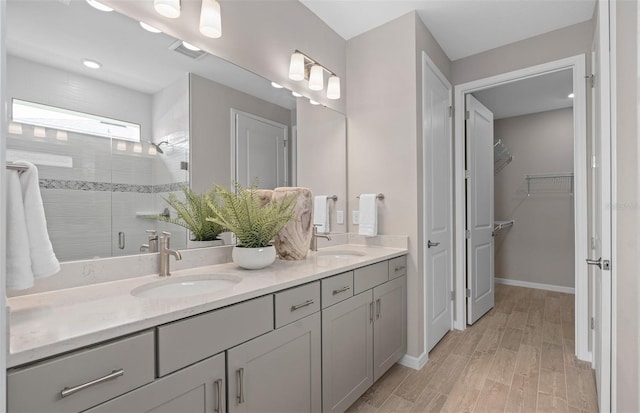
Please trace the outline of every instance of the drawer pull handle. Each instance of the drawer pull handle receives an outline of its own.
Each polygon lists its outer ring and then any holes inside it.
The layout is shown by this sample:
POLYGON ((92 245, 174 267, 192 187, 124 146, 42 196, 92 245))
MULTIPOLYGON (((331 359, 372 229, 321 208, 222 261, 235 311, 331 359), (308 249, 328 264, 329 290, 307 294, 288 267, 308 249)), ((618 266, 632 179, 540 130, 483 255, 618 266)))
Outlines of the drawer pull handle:
POLYGON ((239 382, 238 387, 237 404, 239 405, 243 403, 244 403, 245 399, 244 398, 244 370, 245 369, 241 368, 237 370, 237 374, 238 382, 239 382))
POLYGON ((335 296, 336 295, 349 290, 350 288, 350 286, 345 286, 339 289, 333 290, 332 294, 335 296))
POLYGON ((398 266, 400 267, 396 267, 394 271, 397 272, 403 270, 407 269, 406 268, 406 266, 398 266))
POLYGON ((380 318, 381 310, 381 298, 378 298, 376 301, 376 319, 378 319, 380 318))
POLYGON ((314 300, 312 299, 310 300, 308 300, 303 303, 291 306, 291 312, 295 311, 302 308, 306 307, 314 303, 314 300))
POLYGON ((222 413, 222 391, 223 381, 222 379, 219 379, 215 380, 214 384, 216 388, 216 396, 217 400, 216 403, 216 407, 214 410, 215 413, 222 413))
POLYGON ((64 398, 92 386, 111 380, 115 379, 124 375, 124 369, 113 370, 110 374, 108 374, 102 377, 80 385, 69 388, 65 387, 61 392, 61 397, 64 398))

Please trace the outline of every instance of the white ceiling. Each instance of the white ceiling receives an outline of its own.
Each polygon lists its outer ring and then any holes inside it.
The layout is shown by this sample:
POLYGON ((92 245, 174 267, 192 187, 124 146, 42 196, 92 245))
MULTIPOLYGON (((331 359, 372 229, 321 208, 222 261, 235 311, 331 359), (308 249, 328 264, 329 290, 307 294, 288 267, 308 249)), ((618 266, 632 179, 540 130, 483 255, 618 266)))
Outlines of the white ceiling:
POLYGON ((524 79, 476 92, 472 94, 494 114, 494 119, 500 119, 558 109, 569 107, 573 107, 573 99, 567 97, 572 91, 573 79, 571 69, 561 71, 524 79))
POLYGON ((412 11, 416 10, 424 23, 434 36, 449 58, 455 60, 551 31, 592 19, 596 0, 424 0, 420 1, 396 0, 299 0, 346 40, 365 32, 412 11))

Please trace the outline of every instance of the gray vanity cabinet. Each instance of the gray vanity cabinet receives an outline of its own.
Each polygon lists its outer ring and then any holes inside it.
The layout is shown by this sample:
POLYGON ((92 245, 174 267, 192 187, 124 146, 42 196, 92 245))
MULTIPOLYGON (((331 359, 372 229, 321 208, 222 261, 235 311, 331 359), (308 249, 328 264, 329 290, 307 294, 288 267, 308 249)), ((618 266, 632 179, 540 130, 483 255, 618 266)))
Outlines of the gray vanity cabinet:
POLYGON ((321 412, 321 383, 320 312, 313 314, 231 349, 227 351, 227 385, 229 398, 228 413, 244 413, 259 412, 290 413, 321 412))
POLYGON ((84 413, 167 413, 171 412, 190 413, 226 413, 225 364, 225 356, 223 352, 179 371, 159 379, 150 384, 88 410, 84 413))
POLYGON ((379 285, 323 310, 322 315, 323 393, 323 412, 343 412, 354 402, 399 359, 406 351, 406 276, 401 276, 379 285))

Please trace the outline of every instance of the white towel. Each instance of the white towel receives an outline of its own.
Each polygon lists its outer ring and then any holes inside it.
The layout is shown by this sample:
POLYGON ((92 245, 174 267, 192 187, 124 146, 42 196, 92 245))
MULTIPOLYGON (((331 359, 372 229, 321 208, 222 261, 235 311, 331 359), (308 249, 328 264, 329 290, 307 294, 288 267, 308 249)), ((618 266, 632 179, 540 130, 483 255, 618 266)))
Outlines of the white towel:
POLYGON ((314 196, 314 203, 313 224, 317 226, 317 233, 330 233, 330 217, 328 203, 328 198, 326 195, 314 196))
POLYGON ((377 202, 377 194, 361 194, 359 200, 359 235, 366 236, 376 236, 378 231, 377 202))
POLYGON ((39 187, 38 173, 35 165, 25 161, 15 162, 28 168, 22 172, 13 171, 9 174, 7 218, 7 289, 23 289, 32 287, 35 279, 50 276, 60 271, 60 265, 54 253, 47 230, 45 214, 39 187))

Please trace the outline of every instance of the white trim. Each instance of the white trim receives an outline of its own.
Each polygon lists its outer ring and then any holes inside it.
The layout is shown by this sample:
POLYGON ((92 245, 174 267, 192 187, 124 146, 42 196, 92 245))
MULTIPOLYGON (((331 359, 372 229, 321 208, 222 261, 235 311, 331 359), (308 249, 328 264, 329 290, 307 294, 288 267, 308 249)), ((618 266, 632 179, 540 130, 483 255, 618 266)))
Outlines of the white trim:
MULTIPOLYGON (((425 234, 427 234, 427 222, 426 199, 427 195, 424 186, 427 181, 425 164, 426 156, 424 152, 424 131, 421 127, 420 134, 420 138, 423 142, 422 146, 423 150, 422 157, 422 182, 423 188, 422 207, 422 218, 423 224, 421 229, 422 233, 422 268, 419 268, 419 273, 423 274, 423 314, 424 319, 423 326, 424 331, 423 338, 423 351, 424 361, 420 366, 424 365, 428 359, 428 349, 429 345, 427 324, 429 319, 427 312, 428 294, 427 272, 424 267, 427 260, 427 251, 425 239, 425 234)), ((447 86, 449 97, 449 105, 452 106, 453 92, 453 88, 451 84, 448 80, 441 72, 431 58, 422 50, 422 71, 421 75, 422 85, 421 95, 422 103, 422 120, 424 120, 424 111, 425 67, 429 68, 443 84, 447 86)), ((451 258, 450 267, 452 271, 451 287, 454 288, 453 277, 453 263, 454 248, 453 241, 455 234, 453 223, 453 216, 450 216, 449 224, 452 232, 451 245, 449 245, 451 253, 451 258)), ((449 189, 450 205, 454 205, 453 192, 453 180, 450 180, 449 189)), ((453 116, 449 121, 449 138, 452 138, 453 122, 453 116)), ((451 158, 449 176, 453 178, 453 160, 451 158)), ((453 318, 450 325, 453 329, 453 318)), ((454 312, 452 307, 452 318, 454 312)))
POLYGON ((542 290, 558 292, 570 294, 575 294, 575 289, 572 287, 559 286, 555 285, 539 283, 517 280, 502 278, 495 277, 495 283, 500 284, 514 286, 530 288, 542 290))
POLYGON ((574 166, 575 194, 574 198, 575 244, 576 328, 576 343, 578 358, 589 359, 588 344, 588 280, 585 262, 587 255, 587 218, 586 155, 587 151, 586 128, 586 102, 584 77, 585 73, 585 55, 582 54, 490 77, 469 82, 455 86, 455 139, 454 143, 455 151, 455 261, 456 318, 454 324, 455 328, 462 330, 466 329, 466 313, 464 292, 466 287, 466 249, 464 233, 466 219, 465 215, 464 146, 465 94, 495 86, 566 69, 573 69, 574 99, 574 166))
MULTIPOLYGON (((609 74, 610 88, 609 92, 610 106, 610 144, 611 174, 610 178, 611 186, 611 205, 617 205, 617 171, 616 164, 617 154, 616 150, 617 140, 617 81, 616 77, 617 63, 616 1, 608 1, 609 5, 609 74)), ((610 274, 611 278, 611 338, 610 357, 611 361, 609 374, 610 384, 609 402, 611 411, 616 413, 617 409, 617 308, 617 263, 617 236, 617 208, 611 208, 611 259, 613 263, 610 274)), ((638 90, 638 84, 632 86, 638 90)), ((636 39, 640 39, 639 31, 636 39)), ((606 407, 600 411, 606 411, 606 407)))
MULTIPOLYGON (((6 237, 4 232, 6 217, 6 194, 5 187, 6 172, 5 164, 6 134, 3 132, 7 130, 6 119, 7 121, 6 104, 6 29, 6 2, 2 1, 0 5, 0 101, 2 104, 0 107, 0 131, 3 131, 0 135, 0 228, 3 228, 3 233, 0 237, 0 262, 5 263, 6 255, 6 237)), ((0 373, 0 411, 4 411, 6 407, 6 358, 9 351, 8 347, 9 343, 9 328, 8 317, 9 309, 6 298, 6 269, 3 263, 0 267, 0 373)))
POLYGON ((398 362, 398 364, 411 368, 415 370, 421 370, 428 361, 428 354, 425 352, 418 357, 414 357, 407 354, 403 355, 401 359, 398 362))

